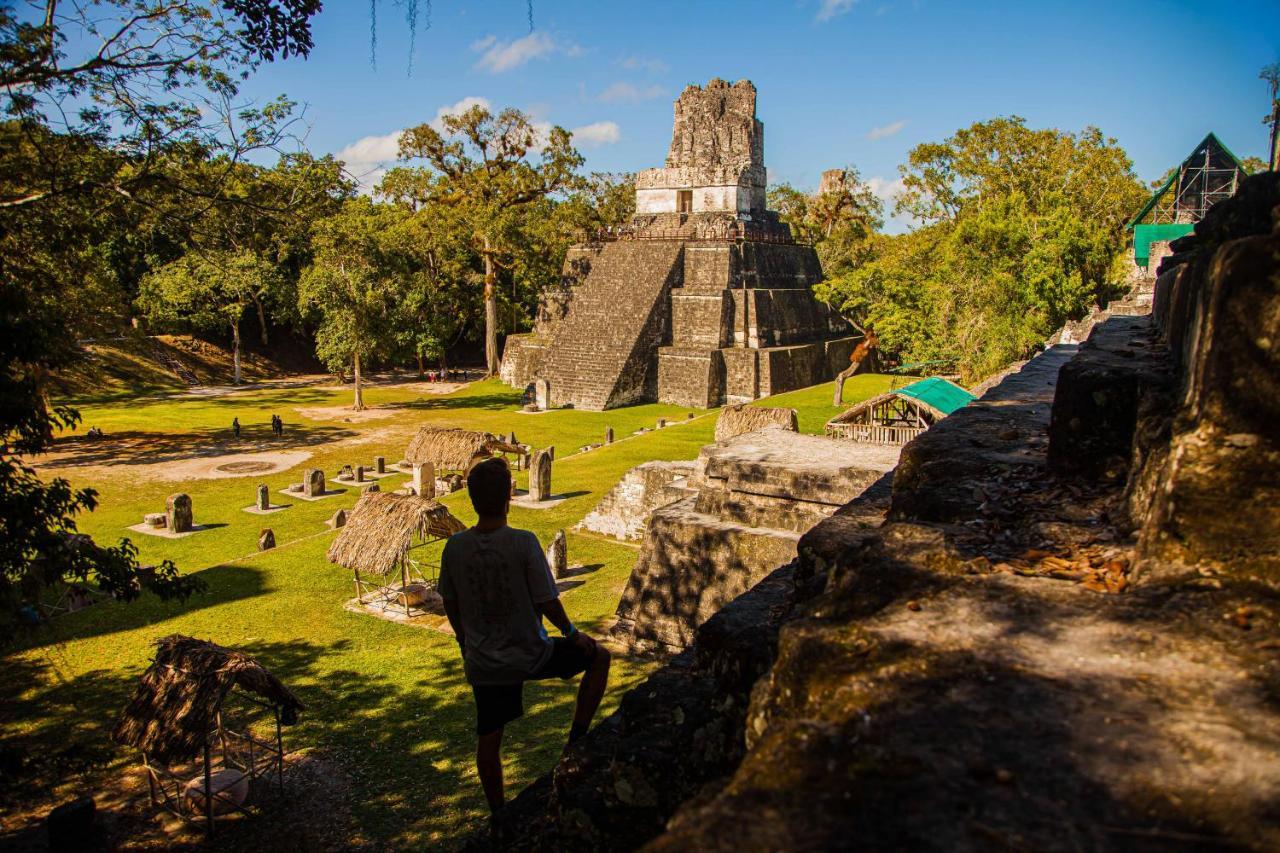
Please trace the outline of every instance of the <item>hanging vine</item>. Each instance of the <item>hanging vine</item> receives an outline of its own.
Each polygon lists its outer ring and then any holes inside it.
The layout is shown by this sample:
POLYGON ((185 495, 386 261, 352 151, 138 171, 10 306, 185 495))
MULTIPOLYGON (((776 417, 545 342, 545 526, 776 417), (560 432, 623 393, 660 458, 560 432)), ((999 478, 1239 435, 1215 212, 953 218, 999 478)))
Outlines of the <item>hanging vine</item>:
MULTIPOLYGON (((419 20, 423 20, 423 30, 431 30, 432 0, 394 0, 395 6, 403 8, 406 22, 409 30, 409 44, 408 73, 411 77, 419 20)), ((377 31, 377 13, 380 0, 370 0, 370 64, 376 71, 377 31)), ((533 32, 535 27, 534 16, 534 0, 526 0, 526 9, 529 32, 533 32)))

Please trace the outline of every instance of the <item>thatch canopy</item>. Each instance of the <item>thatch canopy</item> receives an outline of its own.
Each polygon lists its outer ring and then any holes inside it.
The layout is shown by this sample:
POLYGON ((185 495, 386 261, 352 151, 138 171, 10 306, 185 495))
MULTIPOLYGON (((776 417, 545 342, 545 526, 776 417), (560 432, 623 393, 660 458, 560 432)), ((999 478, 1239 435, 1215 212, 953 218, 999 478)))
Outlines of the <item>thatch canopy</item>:
POLYGON ((154 660, 142 676, 137 690, 112 731, 115 742, 143 750, 153 761, 171 763, 192 759, 202 750, 215 725, 216 717, 228 692, 237 686, 280 708, 282 723, 292 724, 304 706, 287 687, 251 656, 206 641, 175 634, 158 640, 154 660))
POLYGON ((724 407, 717 420, 714 439, 719 442, 745 433, 767 428, 778 428, 798 433, 798 420, 796 410, 788 408, 755 406, 744 404, 724 407))
POLYGON ((431 462, 439 471, 457 471, 465 474, 474 463, 501 453, 523 453, 525 449, 519 445, 513 445, 490 433, 456 428, 421 427, 411 442, 404 456, 409 463, 431 462))
POLYGON ((440 503, 414 495, 397 494, 388 492, 365 492, 348 516, 347 523, 330 547, 327 556, 329 561, 363 573, 386 574, 403 560, 413 544, 413 539, 445 538, 465 529, 465 525, 440 503))

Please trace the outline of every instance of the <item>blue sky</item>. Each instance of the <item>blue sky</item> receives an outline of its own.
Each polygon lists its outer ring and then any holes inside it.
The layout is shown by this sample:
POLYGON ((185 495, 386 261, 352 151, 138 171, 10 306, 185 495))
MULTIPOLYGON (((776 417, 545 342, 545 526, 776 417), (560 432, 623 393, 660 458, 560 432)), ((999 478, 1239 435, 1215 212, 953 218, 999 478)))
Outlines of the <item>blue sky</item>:
POLYGON ((515 106, 544 121, 579 130, 575 139, 591 170, 631 170, 660 165, 669 141, 672 101, 686 84, 747 77, 757 84, 770 180, 812 189, 823 169, 852 164, 888 198, 908 150, 917 143, 942 140, 961 126, 996 116, 1018 114, 1034 125, 1076 130, 1095 124, 1126 147, 1142 180, 1151 181, 1183 157, 1211 129, 1240 157, 1265 155, 1267 91, 1257 71, 1280 58, 1280 2, 967 2, 936 0, 779 0, 764 2, 534 0, 534 30, 530 32, 524 0, 433 0, 428 29, 424 0, 412 64, 403 8, 388 0, 378 2, 376 66, 371 63, 369 2, 329 0, 315 22, 312 57, 267 65, 245 85, 245 94, 261 99, 283 93, 306 105, 307 144, 314 152, 344 155, 354 172, 370 175, 395 152, 394 134, 403 127, 433 119, 450 106, 480 98, 495 108, 515 106))

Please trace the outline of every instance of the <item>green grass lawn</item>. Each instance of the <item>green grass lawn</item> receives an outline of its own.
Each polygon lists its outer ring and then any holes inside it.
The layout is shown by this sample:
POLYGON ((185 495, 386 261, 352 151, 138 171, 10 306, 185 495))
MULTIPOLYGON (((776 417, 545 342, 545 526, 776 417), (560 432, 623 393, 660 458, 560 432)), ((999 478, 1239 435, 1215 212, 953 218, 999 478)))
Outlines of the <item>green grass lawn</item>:
MULTIPOLYGON (((544 543, 582 518, 630 467, 649 460, 691 459, 714 435, 714 414, 659 404, 599 412, 563 410, 533 415, 518 412, 518 393, 491 380, 442 396, 425 395, 411 386, 374 386, 367 391, 367 404, 394 408, 391 417, 350 424, 339 410, 307 418, 294 411, 350 405, 350 390, 320 386, 265 388, 209 397, 161 396, 83 405, 84 423, 107 431, 108 441, 91 449, 104 457, 91 469, 50 467, 42 472, 99 489, 101 504, 80 526, 101 542, 132 537, 145 563, 168 558, 205 581, 209 590, 182 605, 147 598, 129 605, 106 603, 57 619, 5 655, 0 674, 0 757, 26 768, 7 777, 22 784, 17 791, 0 780, 0 817, 14 805, 65 795, 80 773, 115 773, 133 758, 109 742, 108 731, 150 658, 152 640, 170 633, 188 634, 251 652, 292 687, 307 707, 298 725, 285 733, 289 749, 309 749, 340 766, 349 778, 359 836, 377 845, 408 846, 443 843, 478 823, 484 804, 471 766, 473 710, 453 639, 439 632, 392 623, 342 609, 354 591, 349 573, 324 559, 333 535, 322 523, 337 509, 355 504, 357 490, 316 502, 287 499, 277 492, 312 466, 332 475, 341 464, 369 464, 376 454, 396 462, 415 429, 427 424, 509 432, 535 447, 557 446, 552 490, 570 497, 547 511, 513 507, 511 524, 533 530, 544 543), (142 476, 140 463, 179 462, 201 451, 249 452, 259 448, 310 451, 311 458, 285 472, 173 483, 142 476), (211 529, 174 541, 126 531, 176 490, 192 495, 196 522, 211 529), (245 514, 260 481, 289 509, 266 516, 245 514), (259 554, 254 547, 261 528, 273 528, 279 548, 259 554), (266 425, 273 411, 289 424, 284 439, 273 441, 266 425), (578 447, 601 440, 607 425, 621 441, 581 454, 578 447), (632 432, 662 417, 676 425, 632 437, 632 432), (132 444, 123 458, 113 458, 109 442, 127 437, 132 444), (247 431, 237 444, 226 428, 238 416, 247 431)), ((508 729, 506 760, 509 796, 552 766, 562 746, 573 699, 571 684, 532 684, 526 691, 526 717, 508 729)), ((562 599, 572 619, 591 631, 611 617, 638 551, 629 545, 569 531, 569 562, 590 569, 567 583, 562 599)), ((829 383, 762 401, 797 408, 802 430, 819 433, 832 414, 829 383)), ((603 714, 653 666, 644 660, 618 659, 603 714)), ((867 374, 846 383, 846 401, 864 399, 903 380, 867 374)), ((474 516, 464 491, 443 500, 467 524, 474 516)), ((399 476, 382 480, 382 489, 394 489, 407 478, 399 476)))

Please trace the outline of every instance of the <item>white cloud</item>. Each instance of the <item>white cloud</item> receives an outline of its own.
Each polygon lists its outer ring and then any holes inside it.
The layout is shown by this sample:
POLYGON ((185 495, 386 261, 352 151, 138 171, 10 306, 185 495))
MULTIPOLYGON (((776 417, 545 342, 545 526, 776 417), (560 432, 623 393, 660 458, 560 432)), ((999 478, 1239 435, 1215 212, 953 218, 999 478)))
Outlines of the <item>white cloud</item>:
POLYGON ((597 96, 596 100, 607 103, 626 102, 636 102, 661 97, 664 93, 664 88, 656 84, 641 88, 626 82, 620 81, 609 86, 597 96))
POLYGON ((594 123, 575 128, 570 131, 574 142, 584 145, 593 146, 613 144, 619 142, 621 138, 619 126, 615 122, 609 121, 599 121, 594 123))
POLYGON ((534 32, 510 42, 499 40, 496 36, 490 35, 472 44, 471 48, 474 52, 483 53, 475 66, 496 74, 517 68, 536 58, 545 58, 556 50, 556 44, 550 36, 542 32, 534 32))
POLYGON ((877 140, 891 137, 899 133, 907 124, 906 120, 898 120, 885 125, 873 128, 866 135, 867 140, 877 140))
POLYGON ((365 136, 339 150, 335 155, 337 159, 345 162, 346 172, 357 180, 362 192, 371 192, 385 173, 388 164, 397 158, 402 131, 396 131, 388 134, 365 136))
POLYGON ((645 58, 633 55, 625 57, 618 61, 618 65, 627 70, 643 70, 652 73, 663 73, 669 70, 669 66, 662 60, 654 58, 645 58))
POLYGON ((821 4, 818 12, 816 16, 816 20, 824 22, 849 12, 859 0, 821 0, 821 4))
POLYGON ((453 104, 442 106, 438 109, 434 118, 429 124, 438 131, 444 130, 442 120, 445 116, 460 115, 475 106, 479 106, 487 110, 491 110, 491 104, 489 100, 480 96, 467 96, 453 104))
MULTIPOLYGON (((390 164, 398 158, 400 138, 403 132, 398 130, 387 134, 365 136, 343 147, 335 154, 336 158, 344 162, 348 173, 358 181, 362 192, 371 192, 385 173, 390 164)), ((447 115, 460 114, 477 105, 489 110, 490 102, 481 96, 467 96, 453 104, 441 106, 429 124, 437 130, 443 130, 442 119, 447 115)))
POLYGON ((865 182, 871 190, 873 194, 885 202, 887 207, 891 207, 899 194, 905 190, 905 186, 901 177, 890 179, 877 176, 868 178, 865 182))

